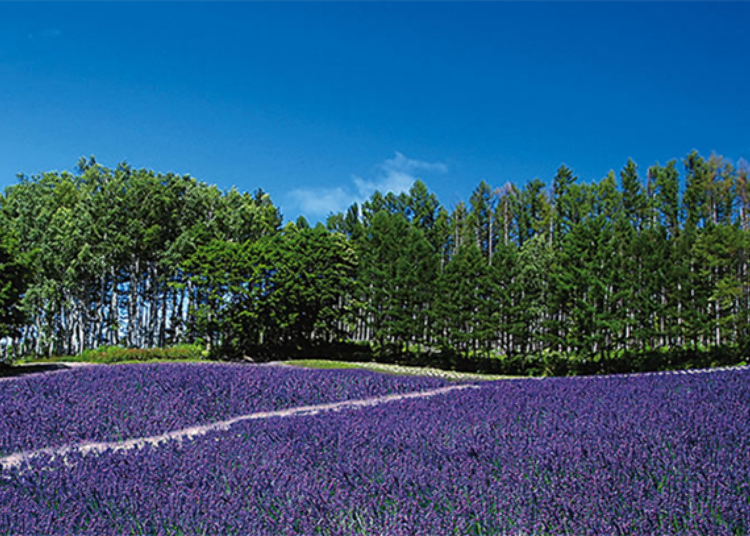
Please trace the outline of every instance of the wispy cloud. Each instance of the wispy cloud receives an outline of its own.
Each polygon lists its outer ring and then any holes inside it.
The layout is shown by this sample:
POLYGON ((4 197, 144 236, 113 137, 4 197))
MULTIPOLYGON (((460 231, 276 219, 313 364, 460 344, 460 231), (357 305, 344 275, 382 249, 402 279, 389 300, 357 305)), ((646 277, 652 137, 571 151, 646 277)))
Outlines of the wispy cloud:
POLYGON ((337 188, 297 189, 290 192, 291 198, 298 208, 301 213, 309 217, 315 217, 324 216, 331 212, 335 212, 342 211, 346 208, 351 205, 351 194, 338 186, 337 188))
POLYGON ((407 191, 423 173, 446 173, 448 169, 447 165, 441 162, 432 163, 409 158, 397 151, 394 157, 385 161, 377 166, 373 177, 368 179, 355 175, 351 176, 351 183, 343 187, 325 188, 295 189, 289 195, 301 213, 310 218, 315 219, 324 217, 331 213, 344 211, 353 203, 361 203, 368 199, 376 190, 382 193, 392 192, 398 194, 407 191))

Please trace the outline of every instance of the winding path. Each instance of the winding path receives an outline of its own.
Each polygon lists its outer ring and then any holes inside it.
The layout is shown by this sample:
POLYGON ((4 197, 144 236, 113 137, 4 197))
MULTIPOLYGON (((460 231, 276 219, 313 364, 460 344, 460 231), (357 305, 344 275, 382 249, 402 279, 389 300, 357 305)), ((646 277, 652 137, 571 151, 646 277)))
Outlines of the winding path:
POLYGON ((100 454, 106 451, 130 450, 147 445, 157 445, 172 440, 190 439, 215 431, 228 430, 232 425, 244 421, 281 417, 308 416, 326 412, 333 412, 348 409, 367 407, 414 398, 427 398, 458 390, 479 388, 472 384, 461 384, 424 391, 387 395, 363 399, 350 400, 332 403, 295 407, 281 410, 252 413, 213 423, 181 429, 154 436, 137 438, 116 442, 87 442, 20 452, 0 458, 0 465, 5 469, 20 466, 23 461, 42 455, 63 456, 73 452, 79 452, 83 454, 100 454))

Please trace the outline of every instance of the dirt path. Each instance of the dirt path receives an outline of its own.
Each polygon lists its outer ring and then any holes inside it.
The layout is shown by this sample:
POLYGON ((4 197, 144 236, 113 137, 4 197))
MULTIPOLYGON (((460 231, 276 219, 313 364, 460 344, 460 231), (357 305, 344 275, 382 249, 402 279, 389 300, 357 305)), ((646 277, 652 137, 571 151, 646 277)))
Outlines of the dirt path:
POLYGON ((72 369, 97 365, 91 363, 79 362, 51 362, 49 363, 29 363, 14 365, 5 369, 0 372, 0 382, 14 381, 23 378, 41 375, 45 375, 54 374, 72 369))
POLYGON ((7 469, 18 466, 25 460, 42 455, 63 456, 73 452, 80 452, 84 454, 99 454, 109 450, 114 451, 135 449, 147 445, 157 445, 172 440, 192 439, 212 431, 228 430, 232 425, 243 421, 264 419, 276 417, 286 417, 314 415, 325 412, 333 412, 347 409, 368 407, 407 399, 432 397, 454 391, 479 388, 475 385, 463 384, 424 391, 380 396, 365 399, 351 400, 325 404, 296 407, 282 410, 252 413, 205 425, 186 428, 154 436, 138 438, 117 442, 88 442, 21 452, 0 458, 0 466, 7 469))

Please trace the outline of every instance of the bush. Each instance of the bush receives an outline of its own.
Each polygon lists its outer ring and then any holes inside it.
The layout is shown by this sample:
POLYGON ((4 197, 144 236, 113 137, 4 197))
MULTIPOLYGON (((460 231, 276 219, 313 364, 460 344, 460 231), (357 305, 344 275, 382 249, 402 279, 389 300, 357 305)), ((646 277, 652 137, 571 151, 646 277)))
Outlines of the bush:
POLYGON ((127 348, 123 348, 116 346, 104 346, 91 350, 86 350, 76 357, 75 360, 88 362, 101 363, 116 363, 130 361, 173 360, 177 361, 184 360, 198 360, 203 359, 202 348, 196 345, 179 345, 174 347, 164 348, 151 348, 147 349, 127 348))

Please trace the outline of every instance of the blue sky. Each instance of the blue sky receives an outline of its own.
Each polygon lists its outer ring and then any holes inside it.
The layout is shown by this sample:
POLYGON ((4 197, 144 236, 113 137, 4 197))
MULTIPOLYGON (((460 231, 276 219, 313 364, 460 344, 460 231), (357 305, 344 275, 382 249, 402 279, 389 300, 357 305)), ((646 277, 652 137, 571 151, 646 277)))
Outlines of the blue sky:
POLYGON ((374 188, 402 190, 419 176, 448 208, 467 198, 482 178, 496 187, 511 181, 521 186, 537 176, 548 183, 561 163, 569 165, 584 182, 600 178, 633 157, 644 172, 651 163, 684 157, 693 148, 708 156, 714 151, 734 161, 750 157, 750 69, 747 33, 750 3, 592 3, 448 3, 309 3, 110 3, 0 3, 0 188, 15 183, 17 173, 72 169, 80 156, 93 155, 107 167, 122 161, 164 172, 188 173, 218 187, 268 191, 289 220, 303 214, 314 221, 369 196, 374 188))

